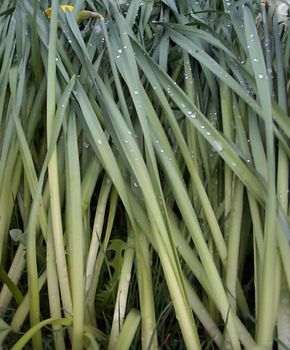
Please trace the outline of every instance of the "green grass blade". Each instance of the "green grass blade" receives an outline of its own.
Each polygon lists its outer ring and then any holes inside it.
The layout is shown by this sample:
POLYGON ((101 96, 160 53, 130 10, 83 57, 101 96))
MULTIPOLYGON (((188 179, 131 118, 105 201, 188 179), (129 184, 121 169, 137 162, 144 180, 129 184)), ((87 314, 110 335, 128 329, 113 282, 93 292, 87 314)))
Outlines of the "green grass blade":
MULTIPOLYGON (((191 121, 198 131, 212 146, 220 155, 232 170, 242 181, 256 197, 259 201, 264 202, 264 191, 263 186, 253 173, 250 170, 239 157, 236 151, 228 142, 212 125, 208 120, 201 112, 176 84, 162 71, 158 68, 152 60, 146 55, 141 48, 134 43, 134 48, 138 54, 138 59, 142 68, 150 65, 150 74, 155 73, 156 78, 165 90, 169 87, 172 94, 171 97, 187 118, 191 121)), ((144 72, 149 75, 148 71, 144 72)))
POLYGON ((131 309, 126 318, 115 346, 114 349, 123 350, 129 350, 130 347, 136 332, 141 319, 139 311, 135 309, 131 309))
MULTIPOLYGON (((69 283, 63 236, 63 230, 61 212, 58 165, 57 160, 57 149, 55 148, 50 160, 48 168, 48 172, 50 192, 50 201, 53 231, 56 256, 58 264, 57 264, 62 300, 66 314, 72 314, 72 309, 71 292, 69 287, 69 283)), ((47 88, 47 139, 50 140, 53 130, 53 125, 55 117, 56 87, 56 42, 57 34, 58 12, 59 1, 53 2, 50 25, 48 55, 47 88)))
POLYGON ((67 138, 67 182, 66 186, 68 193, 68 208, 67 219, 69 223, 68 228, 68 244, 70 252, 70 276, 73 310, 72 349, 79 350, 83 349, 83 334, 84 312, 84 285, 83 276, 84 272, 83 255, 83 251, 84 247, 83 238, 82 211, 81 206, 81 184, 78 147, 77 139, 76 120, 75 115, 72 113, 68 121, 67 138))
POLYGON ((22 302, 23 298, 23 296, 19 288, 14 283, 4 269, 2 265, 0 265, 0 279, 2 282, 2 283, 7 285, 13 296, 18 305, 22 302))
POLYGON ((251 13, 249 9, 245 7, 244 12, 245 32, 249 50, 249 53, 254 72, 257 85, 260 102, 264 112, 266 145, 267 165, 267 185, 266 221, 265 240, 263 263, 264 266, 263 271, 262 291, 261 298, 259 305, 258 332, 257 337, 259 345, 271 346, 273 336, 274 326, 273 319, 275 300, 275 287, 273 283, 273 276, 275 275, 277 254, 276 249, 276 238, 275 234, 276 220, 276 199, 275 176, 275 163, 274 148, 272 110, 270 90, 267 80, 267 73, 262 50, 259 43, 259 39, 254 21, 251 13))
POLYGON ((71 319, 63 318, 59 319, 49 319, 42 321, 37 324, 23 335, 11 349, 12 350, 21 350, 26 344, 34 335, 37 332, 42 328, 48 325, 53 324, 59 324, 64 326, 68 326, 71 325, 72 321, 71 319))

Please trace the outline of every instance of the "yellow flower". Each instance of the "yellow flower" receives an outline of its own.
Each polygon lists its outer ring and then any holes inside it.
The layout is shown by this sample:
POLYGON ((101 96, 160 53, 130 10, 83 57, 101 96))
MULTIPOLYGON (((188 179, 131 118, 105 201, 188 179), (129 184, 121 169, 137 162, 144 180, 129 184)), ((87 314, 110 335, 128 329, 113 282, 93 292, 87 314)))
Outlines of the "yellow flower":
MULTIPOLYGON (((104 19, 102 15, 96 12, 84 10, 81 10, 77 18, 77 22, 83 21, 84 20, 88 18, 93 18, 104 19)), ((69 11, 72 12, 74 8, 74 6, 70 5, 61 5, 60 7, 63 12, 69 11)), ((49 19, 51 18, 51 14, 52 8, 50 7, 49 9, 48 7, 45 11, 46 14, 49 19)))
MULTIPOLYGON (((73 11, 74 7, 75 6, 69 5, 61 5, 60 7, 64 13, 67 9, 68 10, 71 12, 73 11)), ((51 14, 52 8, 50 7, 51 8, 47 8, 45 11, 46 14, 49 19, 51 18, 51 14)))

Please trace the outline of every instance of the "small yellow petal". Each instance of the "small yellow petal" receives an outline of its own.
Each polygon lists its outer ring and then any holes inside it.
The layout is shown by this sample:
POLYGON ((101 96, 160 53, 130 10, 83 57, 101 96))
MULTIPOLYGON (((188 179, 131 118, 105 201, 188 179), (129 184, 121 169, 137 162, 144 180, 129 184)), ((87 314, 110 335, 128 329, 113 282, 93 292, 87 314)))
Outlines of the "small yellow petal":
POLYGON ((65 12, 66 10, 70 10, 68 11, 72 12, 74 8, 74 6, 70 5, 61 5, 61 9, 65 12))
POLYGON ((46 14, 49 19, 51 18, 51 8, 47 8, 45 11, 46 14))
MULTIPOLYGON (((103 19, 103 16, 100 14, 96 12, 89 11, 83 10, 84 11, 80 11, 79 16, 78 14, 77 21, 79 22, 86 19, 90 18, 94 18, 103 19)), ((75 6, 69 5, 61 5, 60 7, 63 12, 64 12, 67 10, 71 12, 73 11, 74 7, 75 6)), ((49 19, 51 18, 51 14, 52 8, 50 7, 51 8, 47 8, 45 11, 46 14, 49 19)))
MULTIPOLYGON (((69 5, 61 5, 60 7, 64 13, 67 9, 68 10, 71 12, 73 11, 74 7, 75 6, 69 5)), ((51 14, 52 8, 50 7, 51 8, 47 8, 45 11, 46 14, 49 19, 51 18, 51 14)))

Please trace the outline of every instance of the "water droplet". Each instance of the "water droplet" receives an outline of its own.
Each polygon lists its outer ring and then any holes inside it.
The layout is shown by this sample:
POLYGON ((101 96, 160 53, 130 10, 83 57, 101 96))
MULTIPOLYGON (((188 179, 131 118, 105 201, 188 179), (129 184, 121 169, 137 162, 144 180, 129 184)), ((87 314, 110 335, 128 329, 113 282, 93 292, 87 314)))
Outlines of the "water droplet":
POLYGON ((134 93, 136 95, 138 95, 138 91, 135 90, 134 93))
POLYGON ((99 140, 97 140, 97 142, 100 146, 102 143, 102 142, 99 138, 99 140))
POLYGON ((265 77, 261 74, 258 74, 259 79, 263 79, 265 77))
POLYGON ((187 114, 192 118, 196 118, 196 114, 192 111, 188 111, 187 114))
POLYGON ((159 152, 164 153, 164 150, 162 149, 159 150, 161 151, 159 152))
POLYGON ((98 24, 94 26, 96 27, 94 28, 96 33, 100 33, 102 30, 101 26, 98 24))
POLYGON ((223 145, 218 142, 219 141, 213 140, 212 143, 211 143, 214 148, 218 151, 222 151, 223 149, 223 145))
POLYGON ((117 49, 118 54, 119 53, 122 53, 122 49, 118 48, 120 49, 117 49))

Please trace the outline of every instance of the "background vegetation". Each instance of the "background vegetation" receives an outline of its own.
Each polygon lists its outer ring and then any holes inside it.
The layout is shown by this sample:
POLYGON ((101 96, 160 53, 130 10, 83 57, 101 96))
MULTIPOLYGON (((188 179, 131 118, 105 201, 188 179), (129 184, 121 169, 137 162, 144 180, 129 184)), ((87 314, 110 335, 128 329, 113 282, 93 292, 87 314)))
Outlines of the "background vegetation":
POLYGON ((277 15, 276 4, 257 1, 134 0, 126 2, 81 0, 71 1, 73 12, 60 10, 61 1, 1 0, 0 5, 0 229, 1 282, 0 301, 1 325, 0 340, 4 349, 155 349, 272 349, 290 349, 290 315, 289 146, 289 17, 277 15), (51 7, 50 21, 44 10, 51 7))

